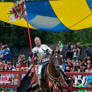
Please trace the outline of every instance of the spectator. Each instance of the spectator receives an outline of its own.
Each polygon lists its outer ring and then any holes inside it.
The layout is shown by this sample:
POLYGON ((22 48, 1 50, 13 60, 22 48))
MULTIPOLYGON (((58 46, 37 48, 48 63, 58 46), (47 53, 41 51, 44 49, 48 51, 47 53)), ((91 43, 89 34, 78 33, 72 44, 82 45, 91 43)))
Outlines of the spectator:
POLYGON ((87 64, 91 65, 91 60, 89 56, 87 58, 87 64))
POLYGON ((60 60, 59 64, 62 65, 65 63, 64 60, 63 56, 61 54, 60 59, 60 60))
POLYGON ((22 55, 22 54, 18 56, 18 61, 16 65, 16 67, 21 69, 22 70, 26 67, 25 64, 26 64, 25 55, 22 55))
POLYGON ((89 55, 91 62, 92 65, 92 46, 89 45, 86 51, 86 56, 88 57, 89 55))
POLYGON ((9 61, 11 57, 11 53, 9 47, 8 49, 7 45, 4 45, 2 48, 3 52, 2 53, 2 57, 5 61, 6 64, 8 60, 9 61))
POLYGON ((81 63, 80 67, 83 71, 86 70, 87 66, 86 59, 83 59, 81 63))
POLYGON ((86 72, 87 72, 91 73, 92 71, 92 67, 91 69, 92 66, 88 64, 87 67, 86 72))
POLYGON ((73 57, 72 63, 77 62, 78 62, 78 59, 75 57, 73 57))
POLYGON ((63 71, 67 72, 70 72, 71 71, 69 66, 67 66, 69 65, 65 66, 65 70, 63 71))
POLYGON ((5 61, 2 61, 1 64, 1 70, 4 71, 5 69, 5 61))
POLYGON ((70 71, 72 70, 73 65, 70 59, 71 58, 67 58, 67 62, 66 60, 67 66, 68 66, 70 71))
POLYGON ((72 59, 73 55, 73 49, 72 51, 73 48, 70 42, 69 42, 67 47, 66 54, 66 58, 68 58, 72 59))
POLYGON ((66 64, 67 65, 64 58, 61 56, 60 63, 59 62, 61 69, 62 67, 63 72, 65 69, 66 64))
POLYGON ((8 63, 9 70, 13 70, 15 68, 13 64, 12 63, 8 63))
POLYGON ((79 41, 77 44, 77 48, 78 48, 80 52, 79 53, 79 58, 81 58, 82 52, 82 46, 81 48, 79 41))
POLYGON ((26 55, 22 54, 18 56, 18 63, 22 63, 27 62, 25 60, 25 56, 26 55))
POLYGON ((77 61, 73 67, 74 72, 76 72, 77 70, 77 73, 79 68, 80 70, 80 65, 77 61))
MULTIPOLYGON (((88 87, 92 88, 92 82, 89 82, 88 85, 88 87)), ((92 90, 88 90, 90 91, 86 91, 88 92, 92 92, 92 90)))
POLYGON ((59 41, 58 44, 57 48, 55 49, 60 50, 61 53, 63 48, 63 43, 62 45, 61 41, 59 41))
POLYGON ((78 47, 77 49, 77 45, 75 45, 73 51, 73 58, 77 57, 75 58, 78 60, 80 53, 80 51, 78 47))
POLYGON ((25 63, 22 63, 20 69, 23 70, 24 70, 26 66, 25 63))
MULTIPOLYGON (((92 75, 88 75, 87 78, 87 82, 86 87, 88 87, 89 82, 92 82, 92 75)), ((87 72, 92 73, 92 66, 91 65, 87 65, 86 73, 87 72)))
POLYGON ((1 57, 0 59, 0 70, 2 70, 2 65, 3 61, 1 57))

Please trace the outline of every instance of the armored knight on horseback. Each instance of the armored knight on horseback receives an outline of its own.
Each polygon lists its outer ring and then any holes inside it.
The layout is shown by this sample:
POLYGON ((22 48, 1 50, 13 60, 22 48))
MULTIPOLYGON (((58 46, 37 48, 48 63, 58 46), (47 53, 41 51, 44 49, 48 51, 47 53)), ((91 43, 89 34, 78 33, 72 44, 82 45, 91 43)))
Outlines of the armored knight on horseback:
MULTIPOLYGON (((46 66, 46 64, 50 63, 48 62, 49 60, 49 56, 52 52, 52 49, 46 45, 45 44, 41 44, 41 41, 39 37, 35 37, 34 41, 36 46, 33 48, 33 56, 37 58, 35 58, 36 60, 35 61, 37 62, 38 66, 38 73, 37 71, 38 75, 38 78, 40 86, 41 86, 41 82, 42 82, 44 67, 46 66)), ((65 79, 65 81, 68 83, 66 84, 70 84, 70 80, 62 70, 60 65, 59 64, 56 65, 59 65, 58 67, 60 70, 65 79)), ((56 62, 58 63, 58 61, 56 62)), ((56 56, 56 58, 57 58, 57 57, 56 56)))
MULTIPOLYGON (((61 67, 59 63, 60 57, 60 52, 56 50, 53 50, 49 47, 47 45, 41 44, 41 41, 39 37, 35 37, 34 41, 36 46, 33 49, 31 56, 33 55, 35 59, 35 61, 37 65, 36 74, 37 74, 38 82, 39 87, 38 88, 40 92, 44 92, 45 89, 46 91, 47 92, 54 92, 52 88, 53 86, 53 82, 55 87, 57 84, 59 92, 65 92, 61 90, 64 90, 60 87, 63 86, 62 81, 63 81, 61 77, 63 77, 68 86, 69 86, 71 79, 68 78, 64 72, 63 72, 61 67), (49 86, 48 86, 51 81, 52 85, 52 87, 51 85, 49 89, 49 86)), ((32 91, 32 87, 33 83, 31 81, 33 80, 30 80, 34 77, 32 75, 35 73, 31 73, 31 76, 29 76, 28 72, 24 79, 23 79, 21 83, 22 83, 18 89, 17 92, 31 92, 27 90, 29 89, 30 87, 32 91), (25 82, 27 83, 29 87, 28 88, 28 89, 23 85, 25 82), (23 87, 24 89, 24 90, 22 89, 23 87), (27 81, 28 78, 28 83, 27 81)))
POLYGON ((38 66, 37 70, 38 80, 40 87, 41 91, 42 90, 41 88, 42 82, 41 84, 43 76, 43 74, 42 76, 44 68, 47 63, 48 63, 49 59, 49 55, 51 54, 52 50, 51 48, 44 44, 41 44, 41 41, 39 37, 35 37, 34 41, 36 46, 34 47, 32 53, 33 51, 33 54, 35 61, 38 66))

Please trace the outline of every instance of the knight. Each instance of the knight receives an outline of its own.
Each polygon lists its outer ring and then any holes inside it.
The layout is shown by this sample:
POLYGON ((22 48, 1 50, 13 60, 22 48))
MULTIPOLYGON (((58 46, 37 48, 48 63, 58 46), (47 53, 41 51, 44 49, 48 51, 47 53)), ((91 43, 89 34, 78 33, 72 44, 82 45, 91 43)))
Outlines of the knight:
POLYGON ((40 86, 41 91, 42 89, 41 88, 43 77, 44 68, 47 63, 48 65, 49 57, 50 53, 51 55, 52 49, 50 47, 45 44, 42 44, 40 38, 39 37, 35 37, 34 40, 35 46, 32 51, 32 52, 34 59, 36 65, 38 65, 37 73, 38 77, 38 81, 40 86))
MULTIPOLYGON (((49 61, 49 57, 52 52, 52 49, 48 46, 44 44, 41 43, 41 39, 39 37, 35 37, 34 40, 36 46, 33 48, 31 56, 32 55, 33 55, 35 60, 34 59, 36 65, 37 63, 38 66, 38 70, 37 68, 38 72, 37 70, 38 80, 40 81, 38 81, 40 86, 40 90, 43 90, 41 89, 43 78, 44 66, 45 68, 46 64, 50 63, 47 61, 49 61)), ((71 81, 62 70, 61 67, 59 67, 61 72, 64 77, 67 84, 70 84, 70 80, 71 81)))
POLYGON ((36 46, 33 48, 32 53, 33 51, 33 56, 36 57, 36 64, 42 63, 48 61, 47 57, 52 51, 52 49, 46 45, 45 44, 41 44, 41 41, 39 37, 35 37, 34 41, 36 46))

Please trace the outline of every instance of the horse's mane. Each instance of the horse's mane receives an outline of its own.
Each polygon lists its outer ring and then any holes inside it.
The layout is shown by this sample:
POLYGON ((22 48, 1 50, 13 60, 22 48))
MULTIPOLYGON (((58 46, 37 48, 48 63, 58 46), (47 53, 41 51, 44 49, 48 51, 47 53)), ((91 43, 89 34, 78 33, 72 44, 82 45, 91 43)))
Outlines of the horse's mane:
POLYGON ((53 50, 51 55, 50 56, 50 60, 48 66, 48 70, 50 74, 51 75, 56 78, 60 76, 60 74, 58 70, 57 70, 55 66, 56 59, 56 55, 57 53, 57 58, 59 62, 60 60, 60 52, 58 50, 57 52, 54 50, 53 50))

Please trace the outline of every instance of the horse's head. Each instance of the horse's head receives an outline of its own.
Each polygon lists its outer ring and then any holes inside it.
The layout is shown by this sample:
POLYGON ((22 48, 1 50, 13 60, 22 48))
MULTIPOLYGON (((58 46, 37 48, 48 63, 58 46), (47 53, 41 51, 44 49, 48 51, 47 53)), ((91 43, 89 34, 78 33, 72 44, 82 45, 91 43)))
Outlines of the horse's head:
POLYGON ((50 57, 50 63, 55 66, 56 70, 59 66, 61 58, 60 51, 58 50, 53 50, 50 57))

